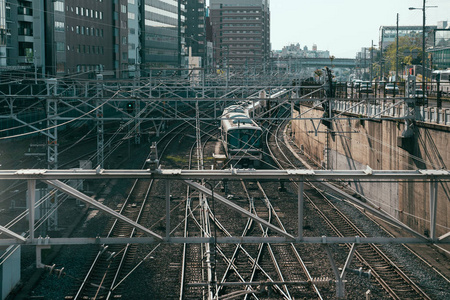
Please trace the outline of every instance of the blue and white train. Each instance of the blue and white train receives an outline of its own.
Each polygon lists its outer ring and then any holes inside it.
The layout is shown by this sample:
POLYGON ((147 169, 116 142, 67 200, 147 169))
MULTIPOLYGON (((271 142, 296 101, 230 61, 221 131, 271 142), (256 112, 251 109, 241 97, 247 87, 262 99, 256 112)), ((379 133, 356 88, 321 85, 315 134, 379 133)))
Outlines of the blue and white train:
POLYGON ((246 100, 234 105, 225 108, 221 117, 221 123, 220 127, 221 133, 221 138, 228 162, 235 162, 239 165, 246 166, 259 166, 263 158, 263 129, 253 120, 269 108, 269 100, 279 97, 286 94, 287 90, 284 89, 275 93, 267 99, 265 91, 261 91, 257 96, 251 97, 246 100))
MULTIPOLYGON (((248 106, 240 105, 233 105, 226 108, 225 109, 221 117, 221 137, 223 145, 228 161, 235 162, 240 165, 249 165, 258 166, 260 161, 262 160, 262 138, 263 130, 250 116, 251 112, 248 106)), ((257 103, 253 103, 250 105, 254 106, 257 103)))

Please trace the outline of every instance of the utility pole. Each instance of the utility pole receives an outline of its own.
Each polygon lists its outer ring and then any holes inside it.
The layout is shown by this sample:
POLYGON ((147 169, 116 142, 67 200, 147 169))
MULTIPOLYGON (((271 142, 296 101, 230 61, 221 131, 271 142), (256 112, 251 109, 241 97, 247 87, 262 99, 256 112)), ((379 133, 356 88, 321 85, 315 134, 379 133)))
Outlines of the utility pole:
POLYGON ((370 74, 370 82, 372 82, 373 78, 373 48, 374 46, 373 41, 372 39, 371 48, 371 59, 370 74))
MULTIPOLYGON (((426 65, 427 61, 426 50, 425 36, 426 22, 426 8, 427 8, 426 4, 426 0, 423 0, 423 7, 421 8, 410 7, 409 10, 412 10, 421 9, 423 13, 423 17, 422 36, 422 56, 423 54, 422 61, 422 89, 425 97, 426 95, 426 65)), ((434 7, 438 7, 436 6, 428 6, 428 8, 434 7)))
POLYGON ((35 80, 35 84, 37 84, 37 65, 36 50, 34 50, 34 58, 33 56, 34 60, 33 59, 34 63, 34 72, 35 80))
POLYGON ((397 13, 396 31, 396 77, 395 81, 398 82, 398 67, 399 63, 398 59, 399 43, 399 14, 397 13))
POLYGON ((422 86, 423 96, 425 100, 426 94, 426 57, 425 40, 425 36, 426 16, 426 10, 425 12, 426 6, 426 0, 423 0, 423 21, 422 44, 422 51, 423 55, 422 64, 422 86))

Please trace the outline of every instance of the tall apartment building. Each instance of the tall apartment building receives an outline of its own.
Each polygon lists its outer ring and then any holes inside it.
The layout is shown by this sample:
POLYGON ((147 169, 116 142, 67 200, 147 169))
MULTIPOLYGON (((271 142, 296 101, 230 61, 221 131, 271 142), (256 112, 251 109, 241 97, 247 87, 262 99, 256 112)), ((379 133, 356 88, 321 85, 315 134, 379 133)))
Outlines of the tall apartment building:
POLYGON ((191 49, 192 56, 201 57, 203 67, 206 61, 207 46, 206 31, 206 19, 207 13, 205 0, 192 0, 187 2, 186 7, 186 46, 191 49))
POLYGON ((30 67, 36 65, 41 66, 45 64, 45 44, 44 40, 41 36, 36 34, 44 31, 44 18, 43 9, 38 6, 39 1, 23 0, 2 0, 0 3, 0 66, 7 69, 18 69, 30 67))
POLYGON ((239 68, 262 68, 269 62, 270 54, 270 15, 269 0, 210 0, 210 13, 213 30, 214 56, 215 65, 221 68, 228 66, 239 68))

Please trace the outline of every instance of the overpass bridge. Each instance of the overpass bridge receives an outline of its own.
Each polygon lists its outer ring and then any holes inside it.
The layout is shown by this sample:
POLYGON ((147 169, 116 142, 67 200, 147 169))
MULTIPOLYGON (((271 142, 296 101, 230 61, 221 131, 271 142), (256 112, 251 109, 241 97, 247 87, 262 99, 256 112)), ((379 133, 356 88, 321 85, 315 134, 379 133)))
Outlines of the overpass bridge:
POLYGON ((345 68, 354 69, 356 66, 356 59, 348 58, 336 58, 331 61, 329 58, 304 58, 291 57, 287 58, 277 58, 276 63, 281 67, 298 68, 296 67, 305 68, 317 68, 315 69, 327 67, 340 68, 345 68))

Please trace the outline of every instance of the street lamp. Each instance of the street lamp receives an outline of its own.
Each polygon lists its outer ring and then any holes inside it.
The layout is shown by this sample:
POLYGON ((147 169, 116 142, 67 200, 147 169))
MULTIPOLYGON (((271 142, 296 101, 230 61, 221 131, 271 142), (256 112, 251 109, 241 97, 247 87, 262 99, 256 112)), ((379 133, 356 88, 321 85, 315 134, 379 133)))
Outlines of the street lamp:
POLYGON ((426 62, 425 35, 426 15, 426 8, 434 7, 438 7, 436 6, 426 6, 426 0, 423 0, 423 7, 421 8, 409 7, 409 10, 422 10, 423 14, 423 18, 422 37, 422 50, 423 54, 422 61, 422 88, 424 96, 425 96, 426 92, 426 72, 425 68, 426 66, 426 62))

